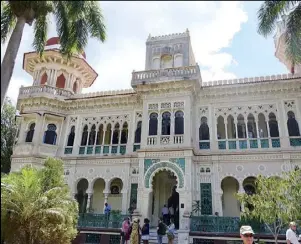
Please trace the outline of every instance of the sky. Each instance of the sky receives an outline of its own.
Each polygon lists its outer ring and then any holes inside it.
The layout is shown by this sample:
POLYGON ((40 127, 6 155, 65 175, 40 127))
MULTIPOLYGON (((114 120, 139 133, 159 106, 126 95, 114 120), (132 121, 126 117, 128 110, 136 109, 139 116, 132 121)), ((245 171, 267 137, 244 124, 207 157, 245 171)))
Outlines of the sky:
MULTIPOLYGON (((104 44, 95 39, 89 39, 88 44, 85 50, 87 61, 99 75, 91 87, 84 89, 83 93, 99 91, 131 88, 131 74, 133 70, 142 71, 145 67, 145 43, 149 33, 153 36, 184 32, 188 27, 191 37, 192 47, 196 61, 200 67, 203 81, 239 78, 288 73, 287 69, 274 55, 275 50, 273 36, 265 38, 257 34, 257 12, 262 2, 241 2, 237 1, 229 2, 190 1, 156 2, 147 1, 143 2, 119 2, 115 1, 107 2, 103 1, 99 3, 102 9, 107 30, 107 38, 104 44)), ((23 53, 32 51, 33 28, 26 25, 24 31, 13 74, 7 94, 15 104, 20 86, 31 86, 33 81, 31 76, 22 69, 23 53)), ((55 19, 51 18, 48 38, 56 36, 55 19)), ((7 42, 1 46, 1 63, 6 49, 7 42)))

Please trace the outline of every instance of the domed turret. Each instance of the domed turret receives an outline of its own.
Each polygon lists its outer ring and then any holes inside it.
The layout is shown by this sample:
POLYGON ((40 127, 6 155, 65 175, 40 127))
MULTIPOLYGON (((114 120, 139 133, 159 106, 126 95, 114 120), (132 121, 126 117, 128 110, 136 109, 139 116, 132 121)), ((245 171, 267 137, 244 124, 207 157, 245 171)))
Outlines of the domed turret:
POLYGON ((81 92, 83 88, 87 88, 91 86, 97 77, 98 75, 91 66, 87 63, 86 59, 86 55, 84 52, 80 54, 73 55, 69 61, 59 52, 60 48, 60 43, 58 37, 53 37, 48 39, 45 46, 45 50, 44 54, 42 58, 40 58, 39 54, 35 52, 24 53, 23 69, 33 77, 33 86, 48 86, 66 90, 76 94, 81 92))

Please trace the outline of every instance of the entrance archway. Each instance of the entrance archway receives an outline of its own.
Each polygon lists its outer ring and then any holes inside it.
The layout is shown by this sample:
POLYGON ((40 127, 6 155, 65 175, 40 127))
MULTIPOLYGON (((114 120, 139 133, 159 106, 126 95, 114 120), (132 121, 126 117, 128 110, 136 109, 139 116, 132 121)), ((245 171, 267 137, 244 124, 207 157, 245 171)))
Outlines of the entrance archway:
POLYGON ((174 216, 173 216, 176 226, 178 226, 179 220, 179 195, 176 191, 178 183, 176 174, 170 170, 164 169, 156 172, 152 179, 152 191, 150 195, 150 200, 151 226, 157 226, 159 218, 162 217, 162 209, 165 204, 168 209, 172 208, 174 211, 174 216))

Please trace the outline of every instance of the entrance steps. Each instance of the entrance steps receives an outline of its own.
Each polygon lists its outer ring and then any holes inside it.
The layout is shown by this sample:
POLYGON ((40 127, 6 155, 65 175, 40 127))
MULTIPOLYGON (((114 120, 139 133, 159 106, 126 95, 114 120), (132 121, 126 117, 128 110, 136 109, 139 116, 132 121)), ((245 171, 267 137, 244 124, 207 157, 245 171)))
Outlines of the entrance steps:
MULTIPOLYGON (((159 243, 157 241, 157 230, 155 229, 150 229, 150 235, 149 244, 152 244, 150 243, 154 244, 157 243, 155 244, 159 243)), ((175 238, 173 243, 176 244, 178 244, 178 234, 176 230, 175 234, 175 238)), ((168 240, 166 234, 163 238, 163 243, 166 244, 168 243, 168 240)))

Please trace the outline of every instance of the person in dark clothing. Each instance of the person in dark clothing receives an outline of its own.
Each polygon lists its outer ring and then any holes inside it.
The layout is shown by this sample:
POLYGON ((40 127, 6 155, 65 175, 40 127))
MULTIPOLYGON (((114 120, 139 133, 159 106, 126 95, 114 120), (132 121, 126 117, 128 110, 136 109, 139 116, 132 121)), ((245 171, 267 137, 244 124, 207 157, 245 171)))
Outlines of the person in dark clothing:
POLYGON ((144 220, 144 224, 142 228, 142 238, 141 238, 143 242, 143 244, 148 244, 149 242, 149 229, 150 231, 149 221, 146 217, 144 220))
POLYGON ((167 227, 166 226, 163 222, 163 220, 161 217, 158 222, 157 231, 157 236, 158 244, 162 244, 162 240, 164 235, 166 235, 166 231, 167 227))

